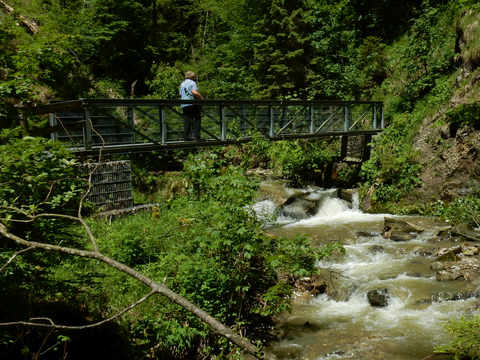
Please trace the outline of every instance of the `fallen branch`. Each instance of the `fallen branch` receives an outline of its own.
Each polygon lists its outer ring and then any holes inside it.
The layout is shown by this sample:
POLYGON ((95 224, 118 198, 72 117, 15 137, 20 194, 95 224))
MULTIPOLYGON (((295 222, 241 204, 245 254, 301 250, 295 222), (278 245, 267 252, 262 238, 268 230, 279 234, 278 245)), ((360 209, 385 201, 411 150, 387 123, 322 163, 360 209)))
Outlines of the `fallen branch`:
POLYGON ((35 247, 29 247, 18 251, 12 255, 6 263, 0 268, 0 272, 2 272, 15 258, 23 253, 24 253, 33 249, 35 249, 35 247))
POLYGON ((0 326, 22 326, 35 327, 50 328, 64 330, 82 330, 97 327, 109 322, 113 321, 140 304, 147 300, 151 296, 156 292, 152 291, 140 299, 136 302, 130 305, 122 310, 118 313, 108 318, 98 322, 90 324, 77 326, 61 325, 55 324, 52 319, 48 318, 41 317, 37 318, 32 318, 28 321, 24 321, 8 322, 0 323, 0 326), (46 323, 38 321, 46 321, 46 323))
MULTIPOLYGON (((24 27, 32 34, 36 34, 39 30, 39 25, 34 21, 30 20, 24 16, 22 15, 18 15, 18 18, 21 22, 24 27)), ((0 0, 0 5, 8 14, 13 15, 15 14, 15 9, 2 0, 0 0)))

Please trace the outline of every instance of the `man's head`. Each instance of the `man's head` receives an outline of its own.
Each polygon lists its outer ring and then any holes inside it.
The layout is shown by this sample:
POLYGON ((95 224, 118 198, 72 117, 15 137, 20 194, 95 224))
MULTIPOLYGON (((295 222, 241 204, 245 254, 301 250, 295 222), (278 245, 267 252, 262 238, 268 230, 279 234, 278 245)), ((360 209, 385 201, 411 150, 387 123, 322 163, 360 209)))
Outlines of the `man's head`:
POLYGON ((192 71, 188 71, 185 73, 185 77, 186 79, 190 79, 194 80, 196 76, 194 72, 192 71))

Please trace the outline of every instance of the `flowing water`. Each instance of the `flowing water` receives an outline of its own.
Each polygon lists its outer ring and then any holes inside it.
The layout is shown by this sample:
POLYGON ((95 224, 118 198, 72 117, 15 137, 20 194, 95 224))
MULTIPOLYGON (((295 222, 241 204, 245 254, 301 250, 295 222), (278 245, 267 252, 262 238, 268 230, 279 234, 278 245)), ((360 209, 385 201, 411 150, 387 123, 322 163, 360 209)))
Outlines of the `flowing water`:
MULTIPOLYGON (((279 340, 270 346, 270 350, 280 359, 328 360, 333 359, 361 359, 370 360, 379 359, 402 360, 422 359, 432 353, 433 346, 449 340, 443 326, 448 319, 458 317, 478 306, 478 297, 454 301, 442 300, 442 295, 476 290, 480 282, 454 281, 437 281, 430 267, 434 257, 425 255, 440 247, 454 246, 448 241, 439 240, 435 235, 435 223, 430 219, 415 219, 417 223, 422 223, 432 230, 423 232, 410 241, 394 242, 381 236, 385 215, 363 214, 358 208, 358 200, 350 204, 333 196, 334 192, 330 191, 321 202, 318 211, 314 216, 297 221, 281 216, 279 225, 268 230, 275 234, 290 237, 303 234, 313 239, 314 244, 319 245, 331 241, 338 241, 344 245, 346 252, 343 256, 322 261, 318 264, 319 268, 328 269, 339 275, 341 282, 339 286, 350 288, 350 296, 342 301, 335 300, 324 294, 314 297, 298 297, 294 302, 292 311, 281 316, 278 321, 279 340), (374 307, 369 304, 366 293, 375 289, 387 289, 389 295, 387 307, 374 307)), ((268 213, 273 209, 271 202, 265 201, 256 205, 268 213)))

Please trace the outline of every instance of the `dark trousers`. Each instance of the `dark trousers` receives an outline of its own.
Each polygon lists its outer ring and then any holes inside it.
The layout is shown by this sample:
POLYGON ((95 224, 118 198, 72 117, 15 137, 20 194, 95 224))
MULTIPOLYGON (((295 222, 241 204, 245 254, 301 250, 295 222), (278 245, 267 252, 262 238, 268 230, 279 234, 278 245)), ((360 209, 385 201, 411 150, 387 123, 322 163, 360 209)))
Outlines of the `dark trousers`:
POLYGON ((196 105, 191 105, 193 106, 188 106, 183 108, 184 124, 184 139, 187 140, 200 140, 201 118, 201 110, 200 106, 196 105))

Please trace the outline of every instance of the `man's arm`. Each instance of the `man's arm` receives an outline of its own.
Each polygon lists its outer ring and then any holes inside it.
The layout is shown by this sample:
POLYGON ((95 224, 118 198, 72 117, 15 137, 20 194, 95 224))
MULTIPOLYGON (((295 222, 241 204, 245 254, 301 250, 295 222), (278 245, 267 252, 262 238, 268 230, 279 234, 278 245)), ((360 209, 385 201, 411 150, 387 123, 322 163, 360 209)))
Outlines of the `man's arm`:
POLYGON ((195 97, 196 98, 200 100, 204 100, 204 97, 196 90, 192 90, 192 93, 195 97))

